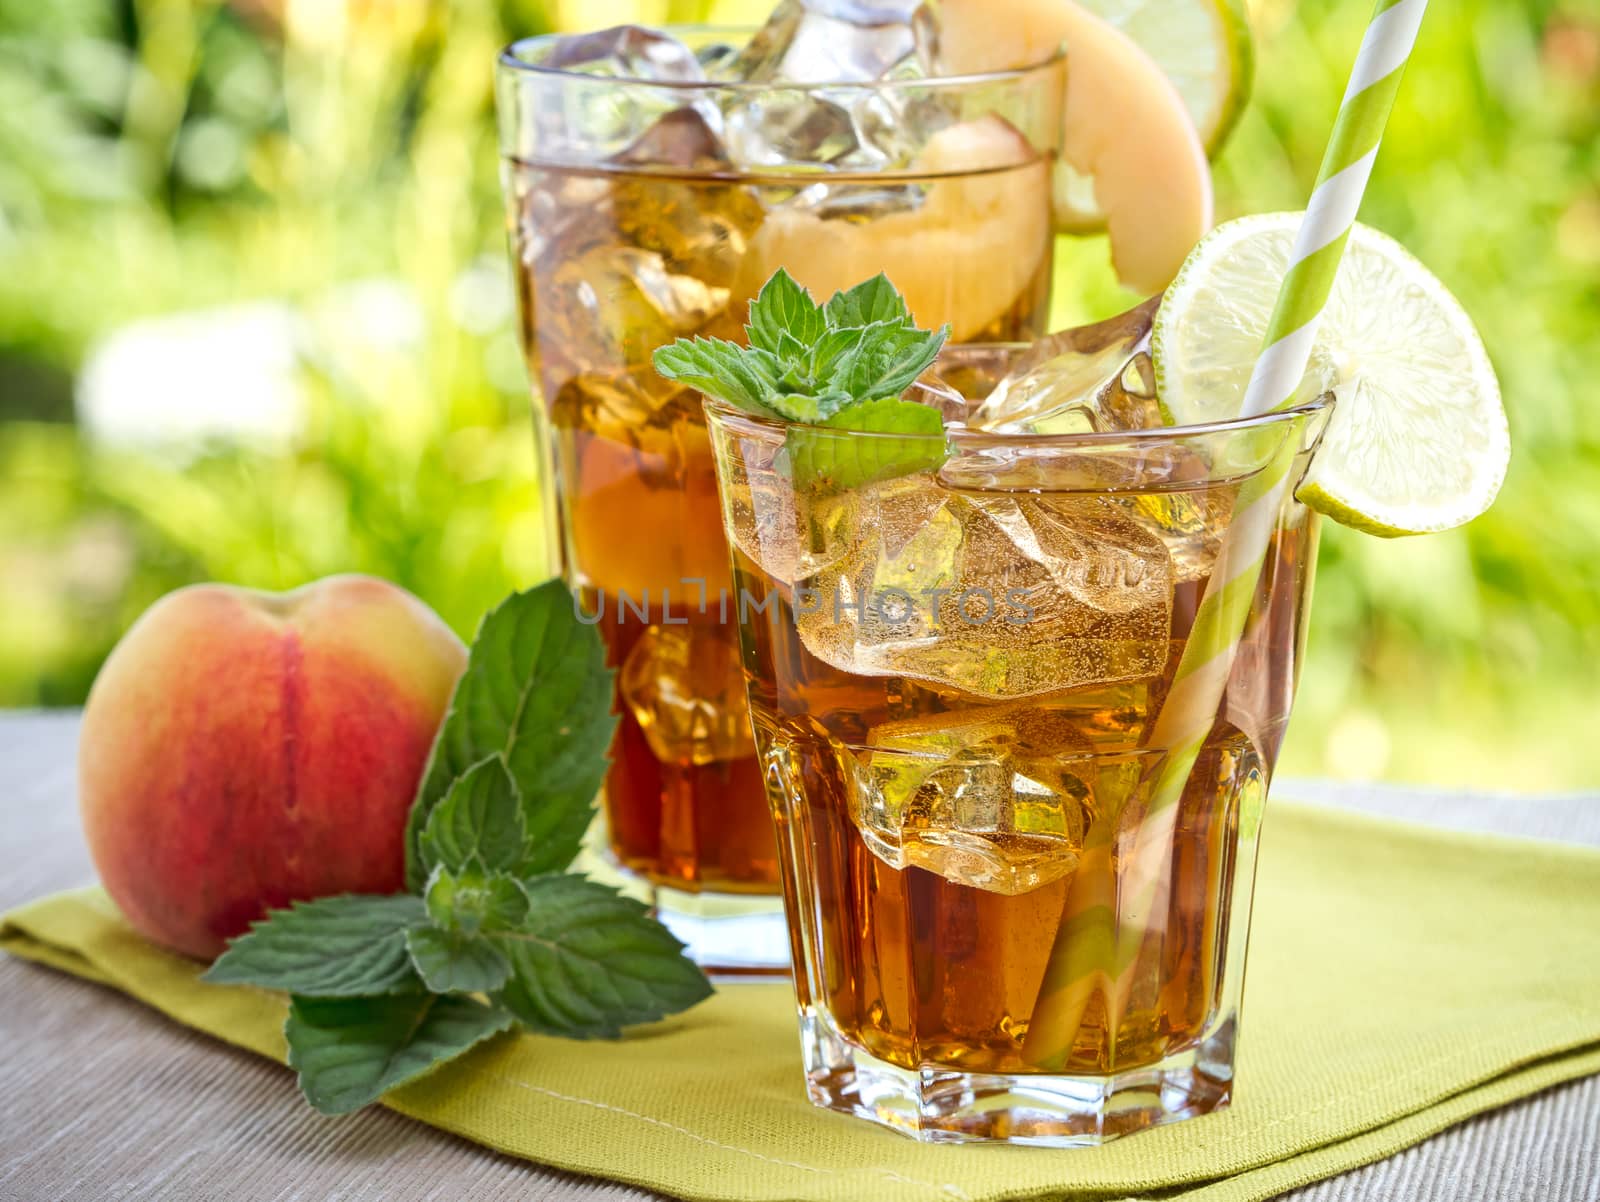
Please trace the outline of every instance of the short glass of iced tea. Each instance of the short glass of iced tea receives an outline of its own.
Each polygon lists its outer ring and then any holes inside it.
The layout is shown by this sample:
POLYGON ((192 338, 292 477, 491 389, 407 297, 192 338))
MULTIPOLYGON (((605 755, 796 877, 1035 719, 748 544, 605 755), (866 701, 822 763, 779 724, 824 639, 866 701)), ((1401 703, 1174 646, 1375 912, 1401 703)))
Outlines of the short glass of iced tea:
MULTIPOLYGON (((1291 482, 1302 471, 1324 423, 1326 404, 1213 426, 994 433, 962 423, 1015 352, 1007 348, 954 348, 939 365, 949 453, 942 469, 839 487, 797 482, 783 447, 792 429, 709 401, 707 409, 734 561, 743 658, 760 766, 770 789, 791 929, 806 1081, 812 1101, 934 1141, 981 1140, 1083 1145, 1220 1108, 1230 1097, 1258 827, 1296 683, 1318 534, 1317 517, 1284 492, 1251 506, 1249 483, 1289 461, 1291 482), (1242 641, 1214 681, 1179 673, 1201 597, 1265 555, 1258 583, 1234 602, 1249 608, 1242 641), (1201 731, 1179 746, 1162 731, 1201 731)), ((805 428, 814 441, 909 437, 805 428)))
POLYGON ((497 79, 501 150, 524 347, 541 404, 536 425, 554 480, 549 532, 587 619, 598 623, 617 673, 620 726, 603 801, 610 851, 621 867, 650 881, 660 913, 703 965, 727 971, 785 971, 789 960, 779 895, 779 854, 745 702, 738 629, 726 603, 729 557, 716 495, 712 451, 698 395, 653 373, 651 352, 677 338, 696 334, 742 340, 749 299, 780 266, 820 296, 886 270, 924 326, 949 323, 954 340, 1016 340, 1042 331, 1051 279, 1049 179, 1062 113, 1063 64, 1060 56, 1026 69, 966 77, 929 76, 912 31, 895 26, 844 82, 804 83, 778 77, 769 36, 721 29, 623 30, 518 41, 500 56, 497 79))

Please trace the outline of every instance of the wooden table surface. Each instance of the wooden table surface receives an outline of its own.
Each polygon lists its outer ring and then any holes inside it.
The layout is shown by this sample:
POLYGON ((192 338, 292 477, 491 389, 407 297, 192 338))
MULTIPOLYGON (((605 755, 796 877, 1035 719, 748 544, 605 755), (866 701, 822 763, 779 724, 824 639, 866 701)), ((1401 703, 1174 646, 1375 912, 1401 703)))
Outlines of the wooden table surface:
MULTIPOLYGON (((650 1193, 506 1158, 375 1106, 338 1121, 320 1117, 304 1105, 287 1070, 201 1036, 112 991, 11 957, 0 958, 0 1200, 191 1199, 224 1202, 301 1199, 390 1200, 542 1199, 551 1202, 651 1202, 650 1193)), ((1600 1076, 1563 1086, 1460 1125, 1391 1159, 1290 1194, 1294 1202, 1600 1202, 1600 1076)), ((0 843, 5 847, 0 909, 93 879, 75 802, 76 713, 0 713, 0 843)), ((1600 845, 1600 795, 1532 799, 1287 780, 1275 786, 1274 795, 1345 806, 1456 828, 1520 834, 1600 845)))

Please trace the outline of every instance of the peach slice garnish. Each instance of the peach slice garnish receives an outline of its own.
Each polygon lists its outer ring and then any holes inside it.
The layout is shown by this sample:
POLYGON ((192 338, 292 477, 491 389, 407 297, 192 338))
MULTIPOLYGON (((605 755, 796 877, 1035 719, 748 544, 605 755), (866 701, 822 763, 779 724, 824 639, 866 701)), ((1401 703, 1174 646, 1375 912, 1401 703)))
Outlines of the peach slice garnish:
MULTIPOLYGON (((1178 92, 1149 55, 1123 33, 1070 0, 943 0, 941 45, 946 72, 969 73, 1007 69, 1044 60, 1063 42, 1067 49, 1067 82, 1061 157, 1079 174, 1092 179, 1096 205, 1104 215, 1111 242, 1113 264, 1124 283, 1145 294, 1163 289, 1213 221, 1212 181, 1204 147, 1178 92)), ((1072 205, 1058 203, 1058 214, 1072 227, 1072 205)), ((1063 171, 1058 183, 1065 185, 1071 176, 1063 171)))

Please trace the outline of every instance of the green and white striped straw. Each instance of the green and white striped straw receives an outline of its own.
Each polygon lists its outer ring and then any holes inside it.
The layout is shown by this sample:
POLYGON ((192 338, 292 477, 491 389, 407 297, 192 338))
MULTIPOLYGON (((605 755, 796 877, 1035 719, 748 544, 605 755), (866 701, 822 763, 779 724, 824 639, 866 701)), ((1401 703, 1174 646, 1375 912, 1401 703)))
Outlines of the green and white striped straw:
MULTIPOLYGON (((1024 1056, 1040 1068, 1061 1069, 1069 1058, 1085 1013, 1096 996, 1102 997, 1110 1045, 1132 984, 1132 971, 1151 920, 1165 915, 1171 851, 1179 799, 1215 719, 1257 587, 1298 447, 1288 436, 1271 463, 1241 486, 1230 527, 1148 745, 1165 753, 1136 832, 1119 832, 1122 813, 1108 812, 1090 827, 1025 1039, 1024 1056), (1133 836, 1133 846, 1117 846, 1120 834, 1133 836)), ((1351 74, 1258 359, 1247 387, 1241 417, 1281 411, 1294 405, 1326 304, 1425 10, 1427 0, 1378 0, 1351 74)))
POLYGON ((1254 367, 1243 404, 1242 416, 1254 416, 1291 405, 1305 370, 1321 318, 1372 169, 1382 135, 1425 11, 1426 0, 1379 0, 1353 68, 1305 215, 1296 236, 1289 267, 1274 308, 1262 354, 1254 367))

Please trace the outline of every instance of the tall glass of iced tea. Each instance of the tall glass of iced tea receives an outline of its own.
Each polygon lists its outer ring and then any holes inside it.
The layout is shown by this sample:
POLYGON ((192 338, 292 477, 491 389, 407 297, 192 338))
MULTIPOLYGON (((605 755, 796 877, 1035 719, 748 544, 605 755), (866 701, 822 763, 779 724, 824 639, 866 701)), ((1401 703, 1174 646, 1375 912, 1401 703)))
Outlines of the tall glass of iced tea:
MULTIPOLYGON (((710 433, 734 555, 743 653, 760 762, 772 795, 794 952, 805 1072, 812 1100, 932 1139, 1088 1143, 1218 1108, 1230 1094, 1258 823, 1295 688, 1317 541, 1317 518, 1288 495, 1235 526, 1248 482, 1287 463, 1297 479, 1323 426, 1326 404, 1211 426, 1160 428, 1145 358, 1109 336, 1140 337, 1139 311, 1086 336, 1060 335, 1068 349, 1010 398, 1032 415, 1014 431, 981 430, 983 397, 1012 351, 948 350, 939 371, 970 400, 918 386, 946 414, 949 455, 942 468, 841 487, 797 481, 783 447, 792 428, 710 402, 710 433), (1208 584, 1238 577, 1235 556, 1262 556, 1266 558, 1232 667, 1207 688, 1176 689, 1180 661, 1208 584), (1197 755, 1160 739, 1163 712, 1201 697, 1205 712, 1176 724, 1207 731, 1197 755), (1088 404, 1042 405, 1054 384, 1081 389, 1091 363, 1106 377, 1088 404), (1194 758, 1170 801, 1153 794, 1175 755, 1194 758)), ((911 437, 807 428, 814 441, 911 437)))
POLYGON ((729 562, 700 396, 654 375, 650 354, 675 338, 699 334, 740 340, 750 298, 780 266, 820 296, 886 270, 924 326, 949 323, 956 341, 1024 338, 1042 331, 1051 274, 1049 179, 1062 108, 1063 64, 1059 57, 1022 70, 939 78, 924 21, 853 30, 812 28, 815 17, 792 7, 762 31, 622 29, 517 42, 502 54, 498 71, 501 147, 525 350, 542 403, 540 436, 554 475, 553 537, 587 617, 599 624, 618 674, 620 726, 603 807, 615 860, 655 885, 658 908, 703 964, 727 970, 783 969, 789 959, 779 897, 779 856, 746 706, 737 624, 725 602, 729 562))

